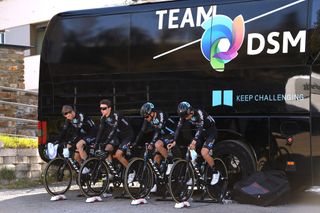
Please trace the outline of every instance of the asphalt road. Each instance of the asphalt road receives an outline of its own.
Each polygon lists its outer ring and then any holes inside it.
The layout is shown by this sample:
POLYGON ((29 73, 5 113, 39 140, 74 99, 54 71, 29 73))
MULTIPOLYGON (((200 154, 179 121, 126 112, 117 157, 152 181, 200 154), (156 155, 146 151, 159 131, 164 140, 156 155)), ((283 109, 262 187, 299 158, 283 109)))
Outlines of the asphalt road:
POLYGON ((174 204, 173 201, 158 201, 154 198, 149 199, 147 204, 136 206, 131 206, 130 203, 131 200, 127 199, 104 198, 102 202, 90 203, 85 203, 85 197, 77 197, 78 190, 71 191, 66 194, 68 199, 63 201, 50 201, 50 197, 43 188, 34 188, 36 189, 12 190, 0 190, 0 213, 62 213, 67 212, 96 213, 115 212, 119 213, 123 212, 138 213, 154 213, 159 212, 163 213, 178 212, 203 212, 228 213, 232 212, 243 213, 255 212, 270 213, 315 213, 320 212, 320 193, 311 192, 296 196, 287 204, 278 206, 268 207, 262 207, 251 205, 247 205, 235 203, 227 204, 222 204, 191 202, 190 201, 191 207, 182 209, 173 209, 174 204))

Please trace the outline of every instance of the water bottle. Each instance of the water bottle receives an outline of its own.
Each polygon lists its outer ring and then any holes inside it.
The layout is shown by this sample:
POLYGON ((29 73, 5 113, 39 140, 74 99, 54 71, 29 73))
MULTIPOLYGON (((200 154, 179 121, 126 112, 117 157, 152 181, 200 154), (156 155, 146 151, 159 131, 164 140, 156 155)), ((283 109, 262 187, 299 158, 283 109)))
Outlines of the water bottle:
POLYGON ((200 168, 202 173, 204 173, 206 163, 204 162, 203 161, 200 168))
POLYGON ((69 150, 68 148, 64 148, 63 151, 63 155, 65 158, 69 158, 70 155, 69 150))
POLYGON ((169 163, 172 163, 173 159, 173 155, 172 150, 170 150, 168 151, 168 155, 167 159, 169 163))
POLYGON ((160 169, 159 168, 160 172, 160 173, 164 173, 166 169, 166 164, 164 160, 161 162, 160 169))
POLYGON ((95 152, 95 149, 92 147, 91 146, 89 152, 91 156, 94 156, 95 152))
POLYGON ((194 150, 190 150, 191 160, 193 165, 196 166, 197 152, 194 150))

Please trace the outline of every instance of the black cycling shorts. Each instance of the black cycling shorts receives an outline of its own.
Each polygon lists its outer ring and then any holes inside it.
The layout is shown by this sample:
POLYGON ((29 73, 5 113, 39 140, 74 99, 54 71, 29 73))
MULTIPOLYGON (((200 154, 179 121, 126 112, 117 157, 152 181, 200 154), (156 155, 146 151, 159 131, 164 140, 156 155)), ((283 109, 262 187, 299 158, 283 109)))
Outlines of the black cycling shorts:
POLYGON ((115 137, 108 143, 108 144, 112 145, 114 150, 119 149, 125 152, 128 148, 128 144, 133 142, 133 137, 127 137, 123 139, 120 140, 119 138, 115 137))
POLYGON ((90 145, 96 142, 95 141, 96 138, 92 136, 88 136, 82 137, 76 136, 74 137, 73 137, 71 141, 72 143, 72 144, 76 145, 80 140, 84 140, 86 143, 86 145, 90 145))
POLYGON ((166 148, 168 144, 172 143, 174 140, 173 136, 169 135, 171 136, 163 136, 158 139, 158 140, 162 141, 165 148, 166 148))
POLYGON ((210 150, 213 148, 215 140, 215 136, 213 135, 209 135, 203 145, 202 148, 206 148, 210 150))
POLYGON ((121 151, 126 152, 128 148, 129 143, 131 143, 132 145, 133 137, 127 137, 123 139, 122 139, 120 144, 119 145, 118 149, 123 150, 121 151))
POLYGON ((86 145, 91 145, 96 142, 95 141, 96 138, 95 137, 85 136, 87 137, 83 137, 83 139, 86 143, 86 145))

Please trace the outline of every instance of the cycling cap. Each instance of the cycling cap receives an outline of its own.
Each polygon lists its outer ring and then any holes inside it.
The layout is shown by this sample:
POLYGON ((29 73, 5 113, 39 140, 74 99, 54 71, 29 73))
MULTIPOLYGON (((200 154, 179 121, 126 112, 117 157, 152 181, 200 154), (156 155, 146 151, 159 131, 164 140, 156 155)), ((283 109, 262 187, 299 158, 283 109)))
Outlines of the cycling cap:
POLYGON ((148 116, 154 109, 154 105, 152 103, 148 102, 144 104, 143 104, 140 110, 140 115, 144 117, 148 116))
POLYGON ((190 114, 192 108, 190 104, 187 102, 182 102, 180 103, 179 104, 177 110, 178 115, 181 117, 183 117, 189 114, 190 114))

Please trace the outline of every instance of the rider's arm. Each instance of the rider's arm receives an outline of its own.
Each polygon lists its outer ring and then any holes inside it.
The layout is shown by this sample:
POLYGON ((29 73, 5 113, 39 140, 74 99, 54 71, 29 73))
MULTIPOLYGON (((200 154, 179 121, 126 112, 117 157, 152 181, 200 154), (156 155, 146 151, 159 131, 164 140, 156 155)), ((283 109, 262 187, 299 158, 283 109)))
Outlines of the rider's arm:
POLYGON ((101 116, 100 123, 98 131, 96 138, 96 143, 98 144, 100 142, 105 126, 105 117, 103 116, 102 118, 101 116))
POLYGON ((144 119, 141 129, 136 138, 134 142, 134 145, 138 143, 141 139, 143 135, 146 131, 147 129, 148 123, 146 119, 144 119))
POLYGON ((70 124, 71 123, 67 120, 65 120, 64 124, 58 138, 59 143, 61 143, 66 135, 67 132, 70 124))
POLYGON ((157 116, 159 120, 159 125, 155 126, 155 128, 153 136, 151 142, 151 144, 154 144, 158 138, 162 128, 163 128, 164 124, 164 116, 163 112, 158 112, 158 115, 157 116))
POLYGON ((89 117, 85 117, 85 120, 84 121, 86 125, 85 126, 86 129, 85 130, 87 133, 88 134, 93 136, 97 134, 96 130, 97 132, 96 126, 93 120, 89 117))
POLYGON ((181 117, 178 123, 177 127, 175 131, 174 137, 174 141, 176 141, 178 138, 179 133, 182 126, 184 122, 184 119, 182 118, 181 117))
POLYGON ((197 126, 197 130, 195 135, 193 139, 194 140, 198 142, 198 141, 200 138, 203 132, 204 126, 204 116, 202 111, 201 110, 197 110, 198 116, 197 126))
POLYGON ((114 136, 118 127, 119 123, 119 117, 117 113, 112 113, 114 114, 109 116, 112 116, 112 120, 111 122, 113 123, 109 123, 111 126, 111 130, 107 138, 108 143, 114 136))

